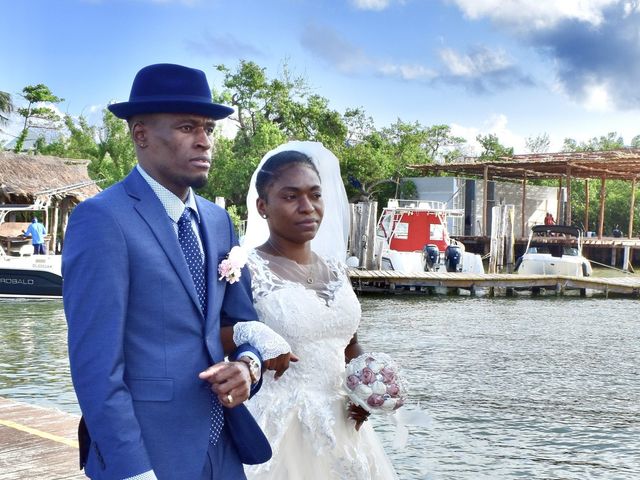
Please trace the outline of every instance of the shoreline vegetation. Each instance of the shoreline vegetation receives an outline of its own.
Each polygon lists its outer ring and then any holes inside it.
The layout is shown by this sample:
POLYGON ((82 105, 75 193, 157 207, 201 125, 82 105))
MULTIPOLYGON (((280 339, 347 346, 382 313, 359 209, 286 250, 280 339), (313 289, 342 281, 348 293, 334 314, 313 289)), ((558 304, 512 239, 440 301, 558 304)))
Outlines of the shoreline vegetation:
MULTIPOLYGON (((476 161, 501 161, 514 155, 514 148, 502 144, 496 134, 478 134, 473 141, 456 135, 454 128, 435 119, 433 126, 404 118, 382 127, 362 107, 348 108, 340 112, 331 107, 331 100, 317 94, 312 86, 314 80, 298 73, 285 61, 276 76, 270 76, 265 68, 252 61, 240 60, 235 66, 217 65, 213 68, 222 76, 221 85, 214 85, 213 101, 234 107, 237 113, 224 127, 216 129, 213 163, 208 185, 199 192, 207 198, 224 197, 236 226, 246 215, 246 187, 253 171, 266 152, 289 140, 307 140, 321 142, 339 158, 346 189, 351 201, 362 199, 378 200, 378 205, 386 205, 388 198, 411 198, 416 192, 415 183, 403 180, 417 173, 410 166, 452 162, 474 157, 476 161)), ((89 176, 104 188, 122 179, 135 166, 135 157, 126 123, 105 110, 100 124, 91 125, 85 117, 60 116, 53 107, 65 100, 42 84, 25 87, 15 98, 5 92, 0 92, 0 120, 25 125, 20 134, 21 142, 11 142, 3 147, 42 155, 89 160, 89 176), (34 112, 46 117, 46 131, 35 121, 34 112)), ((630 182, 612 179, 607 181, 604 231, 609 232, 617 226, 625 232, 629 224, 629 199, 632 195, 630 182)), ((640 134, 626 141, 615 131, 582 142, 566 137, 561 151, 568 153, 602 151, 640 147, 640 134)), ((583 218, 586 204, 591 218, 597 218, 600 180, 572 179, 569 199, 575 218, 583 218), (585 197, 585 181, 589 187, 585 197)), ((531 153, 549 153, 550 134, 543 133, 527 138, 526 149, 531 153)), ((531 184, 556 186, 556 180, 530 180, 531 184)), ((640 204, 634 206, 635 216, 640 216, 640 204)), ((639 223, 632 232, 636 237, 640 231, 639 223)))

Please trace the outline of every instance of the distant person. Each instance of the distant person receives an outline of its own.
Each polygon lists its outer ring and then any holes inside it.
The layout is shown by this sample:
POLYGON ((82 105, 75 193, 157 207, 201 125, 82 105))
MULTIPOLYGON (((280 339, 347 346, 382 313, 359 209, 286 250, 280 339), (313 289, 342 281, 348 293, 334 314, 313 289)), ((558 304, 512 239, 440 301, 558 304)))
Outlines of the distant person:
POLYGON ((34 217, 31 224, 29 226, 26 231, 23 231, 23 236, 27 237, 31 237, 34 250, 34 254, 46 255, 45 241, 45 237, 47 233, 46 229, 43 224, 39 223, 38 218, 34 217))
POLYGON ((620 229, 618 224, 616 224, 612 232, 613 237, 617 238, 621 238, 622 236, 622 232, 620 229))
POLYGON ((544 220, 544 224, 547 225, 555 225, 555 223, 556 223, 552 214, 551 213, 547 213, 544 220))

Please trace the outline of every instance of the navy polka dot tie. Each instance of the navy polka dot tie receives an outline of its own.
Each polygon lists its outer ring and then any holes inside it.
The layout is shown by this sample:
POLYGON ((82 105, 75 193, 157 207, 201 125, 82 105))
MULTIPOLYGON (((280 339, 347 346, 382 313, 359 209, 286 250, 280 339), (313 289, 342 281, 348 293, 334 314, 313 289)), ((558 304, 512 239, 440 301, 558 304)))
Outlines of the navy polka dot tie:
MULTIPOLYGON (((205 264, 202 252, 197 238, 191 224, 191 209, 186 207, 178 222, 178 239, 194 283, 199 301, 202 310, 206 315, 206 299, 207 291, 205 277, 205 264)), ((209 439, 210 443, 215 445, 218 439, 224 423, 224 417, 222 408, 216 396, 211 391, 211 423, 209 439)))

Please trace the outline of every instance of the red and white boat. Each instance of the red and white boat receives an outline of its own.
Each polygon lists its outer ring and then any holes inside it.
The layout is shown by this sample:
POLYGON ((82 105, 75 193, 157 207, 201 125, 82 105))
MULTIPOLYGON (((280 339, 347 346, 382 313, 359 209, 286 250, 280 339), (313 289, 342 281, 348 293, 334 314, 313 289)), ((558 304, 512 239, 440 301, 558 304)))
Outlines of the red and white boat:
POLYGON ((407 273, 429 271, 465 272, 484 273, 482 260, 479 255, 466 252, 462 243, 450 238, 447 228, 447 217, 463 217, 463 210, 447 209, 445 203, 434 201, 390 199, 377 224, 375 244, 375 254, 380 269, 401 271, 407 273))

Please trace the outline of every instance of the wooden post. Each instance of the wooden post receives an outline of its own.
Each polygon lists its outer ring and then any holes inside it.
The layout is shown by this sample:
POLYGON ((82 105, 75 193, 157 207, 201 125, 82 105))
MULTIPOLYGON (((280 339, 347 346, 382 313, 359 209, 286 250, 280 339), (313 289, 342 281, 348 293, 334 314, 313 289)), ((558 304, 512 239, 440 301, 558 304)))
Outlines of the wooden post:
POLYGON ((629 219, 628 238, 632 238, 633 236, 634 213, 635 199, 636 182, 636 178, 633 178, 631 188, 630 211, 629 215, 629 219))
POLYGON ((571 169, 570 165, 567 165, 566 175, 567 177, 567 193, 566 214, 566 218, 565 222, 567 226, 572 224, 571 197, 571 169))
POLYGON ((68 223, 69 215, 71 207, 71 197, 65 197, 61 203, 61 241, 63 245, 64 243, 65 234, 68 223))
POLYGON ((514 205, 505 205, 506 211, 505 215, 506 219, 505 238, 505 253, 506 273, 513 273, 514 269, 515 259, 514 243, 515 245, 514 231, 515 209, 514 205))
POLYGON ((585 178, 585 199, 584 222, 584 226, 585 236, 587 231, 589 231, 589 180, 585 178))
POLYGON ((374 269, 375 240, 377 224, 377 209, 378 201, 371 201, 366 204, 368 205, 366 229, 366 253, 365 251, 366 268, 370 269, 374 269))
POLYGON ((351 204, 351 224, 349 242, 349 255, 359 258, 359 267, 370 269, 379 269, 381 265, 374 265, 373 257, 374 256, 377 202, 364 202, 356 204, 351 204))
POLYGON ((622 266, 623 271, 628 272, 629 270, 628 265, 629 267, 630 259, 630 247, 628 246, 624 246, 623 253, 623 268, 622 266))
POLYGON ((603 176, 601 179, 600 194, 600 209, 599 213, 598 234, 598 238, 602 239, 604 232, 603 233, 604 224, 605 199, 606 189, 606 177, 603 176))
POLYGON ((526 223, 525 219, 526 213, 526 192, 527 178, 525 173, 523 177, 522 186, 521 215, 521 237, 525 237, 526 233, 525 227, 526 229, 526 223))
POLYGON ((53 217, 51 223, 51 228, 49 231, 50 235, 50 239, 48 247, 48 253, 56 253, 55 249, 57 238, 58 225, 59 213, 59 202, 53 199, 52 198, 53 217))
POLYGON ((562 211, 561 203, 562 197, 562 187, 563 181, 561 176, 558 180, 557 202, 556 221, 557 224, 561 224, 561 220, 560 216, 562 211))
POLYGON ((488 214, 488 166, 484 166, 483 175, 483 180, 484 184, 483 185, 483 228, 482 235, 487 237, 488 233, 487 228, 488 224, 487 220, 488 214))
POLYGON ((493 207, 491 211, 492 217, 490 237, 490 246, 489 273, 497 273, 502 264, 502 247, 501 242, 503 241, 501 229, 502 223, 501 218, 501 204, 493 207))

